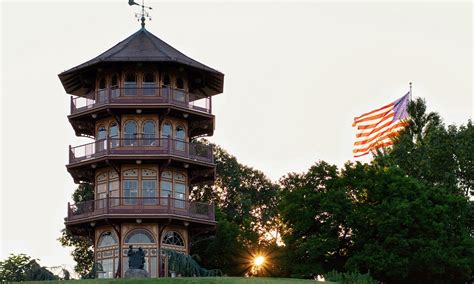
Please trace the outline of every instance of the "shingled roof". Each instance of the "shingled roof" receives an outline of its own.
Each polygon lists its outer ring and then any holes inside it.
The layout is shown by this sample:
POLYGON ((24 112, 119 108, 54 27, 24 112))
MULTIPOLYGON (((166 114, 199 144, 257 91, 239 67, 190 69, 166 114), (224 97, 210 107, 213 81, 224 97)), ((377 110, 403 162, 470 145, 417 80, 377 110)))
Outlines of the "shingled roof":
POLYGON ((172 64, 183 65, 191 71, 199 72, 202 76, 204 81, 198 91, 204 95, 208 96, 217 94, 223 92, 223 80, 224 74, 197 61, 185 55, 154 35, 143 28, 98 56, 86 62, 61 73, 58 75, 67 93, 75 93, 82 96, 86 90, 84 90, 83 73, 89 71, 93 68, 97 68, 102 64, 118 62, 168 63, 172 64))

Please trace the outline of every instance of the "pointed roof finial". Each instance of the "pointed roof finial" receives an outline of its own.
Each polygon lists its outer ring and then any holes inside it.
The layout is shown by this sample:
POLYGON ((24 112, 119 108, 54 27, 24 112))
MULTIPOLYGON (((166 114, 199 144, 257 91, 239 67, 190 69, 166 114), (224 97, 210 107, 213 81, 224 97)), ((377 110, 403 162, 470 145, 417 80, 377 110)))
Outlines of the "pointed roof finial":
POLYGON ((412 82, 409 82, 409 99, 411 102, 412 96, 412 82))
POLYGON ((141 13, 135 13, 135 17, 139 20, 137 21, 141 21, 141 24, 142 30, 145 26, 145 21, 147 17, 151 22, 151 18, 148 12, 145 11, 145 8, 152 10, 152 7, 148 7, 144 5, 144 0, 142 0, 142 4, 141 5, 137 3, 133 0, 129 0, 128 3, 130 6, 137 5, 141 7, 142 9, 141 13))

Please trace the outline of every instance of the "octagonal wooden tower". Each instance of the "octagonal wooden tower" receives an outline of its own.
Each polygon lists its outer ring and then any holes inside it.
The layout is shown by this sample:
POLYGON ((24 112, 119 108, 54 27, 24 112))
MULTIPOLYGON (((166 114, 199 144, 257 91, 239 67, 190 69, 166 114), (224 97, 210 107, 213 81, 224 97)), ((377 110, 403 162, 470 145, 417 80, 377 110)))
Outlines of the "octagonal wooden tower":
POLYGON ((71 95, 71 112, 68 118, 77 136, 91 137, 92 141, 84 145, 70 146, 68 170, 76 183, 88 182, 94 186, 95 200, 76 204, 69 204, 65 224, 72 232, 94 236, 94 261, 101 263, 105 272, 99 275, 104 278, 121 277, 128 268, 127 251, 129 245, 144 248, 146 256, 145 268, 151 277, 168 276, 167 258, 162 249, 170 249, 189 254, 193 236, 211 232, 215 229, 214 205, 189 201, 190 188, 197 183, 215 181, 215 166, 211 146, 192 142, 195 137, 213 135, 214 121, 211 97, 223 91, 223 74, 188 57, 164 42, 143 28, 97 57, 58 75, 67 93, 71 95))

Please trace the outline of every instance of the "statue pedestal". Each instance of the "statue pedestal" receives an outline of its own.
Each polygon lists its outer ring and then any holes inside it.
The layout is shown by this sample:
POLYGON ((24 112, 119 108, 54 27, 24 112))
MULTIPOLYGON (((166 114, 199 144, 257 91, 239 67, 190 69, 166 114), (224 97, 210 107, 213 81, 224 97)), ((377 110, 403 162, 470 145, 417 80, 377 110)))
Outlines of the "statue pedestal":
POLYGON ((149 276, 148 272, 142 269, 128 269, 125 273, 125 278, 148 278, 149 276))

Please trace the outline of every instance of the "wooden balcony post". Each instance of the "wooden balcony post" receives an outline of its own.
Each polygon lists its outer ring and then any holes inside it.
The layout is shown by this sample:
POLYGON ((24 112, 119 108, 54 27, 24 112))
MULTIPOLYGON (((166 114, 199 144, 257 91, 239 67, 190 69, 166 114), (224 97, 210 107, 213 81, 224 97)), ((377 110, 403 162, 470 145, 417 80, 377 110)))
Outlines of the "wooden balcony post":
POLYGON ((108 215, 109 211, 109 201, 110 203, 109 193, 107 193, 106 196, 106 206, 105 204, 106 208, 106 212, 108 215))
POLYGON ((70 112, 72 115, 74 107, 74 103, 73 96, 70 96, 70 112))
POLYGON ((213 98, 209 97, 209 111, 208 109, 209 114, 212 114, 212 99, 213 98))
POLYGON ((69 145, 69 163, 72 163, 73 158, 73 154, 71 145, 69 145))

